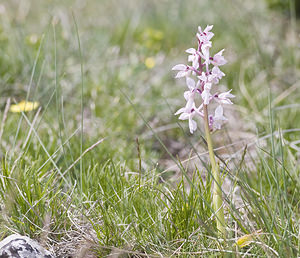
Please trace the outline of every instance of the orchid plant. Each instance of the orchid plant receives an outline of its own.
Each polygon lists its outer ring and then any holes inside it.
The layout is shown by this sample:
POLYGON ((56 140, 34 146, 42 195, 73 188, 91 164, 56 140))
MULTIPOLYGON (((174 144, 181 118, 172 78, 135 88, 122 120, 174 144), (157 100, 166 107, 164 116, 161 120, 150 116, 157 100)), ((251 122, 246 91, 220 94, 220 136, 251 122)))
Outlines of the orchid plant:
POLYGON ((211 38, 215 35, 211 32, 213 25, 208 26, 203 30, 199 25, 198 30, 196 35, 198 44, 197 49, 191 47, 185 51, 189 54, 188 61, 192 64, 188 65, 182 64, 175 65, 172 69, 178 71, 176 78, 185 77, 188 90, 184 92, 184 97, 186 101, 185 107, 179 109, 174 115, 180 115, 179 119, 189 121, 189 129, 192 134, 197 128, 197 123, 194 119, 198 117, 202 118, 204 122, 206 139, 212 168, 212 172, 215 182, 213 188, 213 205, 215 212, 218 231, 225 237, 225 223, 222 196, 221 182, 219 166, 216 162, 211 137, 211 132, 220 129, 224 122, 228 120, 223 114, 223 105, 232 104, 231 98, 235 96, 231 94, 231 90, 221 93, 217 90, 213 89, 219 82, 225 74, 221 71, 219 67, 227 63, 223 55, 224 48, 213 56, 209 53, 212 46, 211 38), (212 109, 211 105, 214 101, 218 104, 213 113, 209 114, 208 107, 212 109))

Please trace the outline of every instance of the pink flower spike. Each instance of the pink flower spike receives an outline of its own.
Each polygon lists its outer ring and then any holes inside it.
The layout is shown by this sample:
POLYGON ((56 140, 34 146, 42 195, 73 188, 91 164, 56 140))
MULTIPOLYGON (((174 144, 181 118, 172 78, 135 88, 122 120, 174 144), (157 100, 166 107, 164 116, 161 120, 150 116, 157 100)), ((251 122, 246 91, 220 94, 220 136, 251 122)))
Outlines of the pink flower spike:
POLYGON ((222 125, 228 119, 223 116, 223 105, 228 104, 233 104, 231 99, 235 96, 229 91, 221 93, 217 92, 214 88, 219 82, 225 74, 221 71, 219 67, 227 63, 227 60, 223 57, 224 48, 214 55, 210 55, 212 44, 211 40, 214 35, 211 31, 214 25, 207 25, 203 31, 199 25, 197 34, 196 34, 198 46, 195 48, 189 48, 184 52, 188 53, 188 62, 192 62, 186 65, 182 64, 175 65, 172 69, 178 71, 175 78, 185 77, 186 83, 188 89, 183 94, 186 101, 185 107, 178 110, 175 114, 179 115, 179 119, 184 120, 189 120, 189 129, 192 134, 197 128, 197 124, 193 119, 195 115, 204 118, 204 108, 206 104, 208 109, 212 109, 208 105, 214 100, 219 104, 214 113, 208 116, 209 121, 209 126, 211 130, 220 129, 222 125), (196 102, 198 106, 198 101, 200 106, 196 109, 196 102))
POLYGON ((234 98, 235 96, 229 92, 233 91, 231 90, 228 91, 217 95, 216 94, 215 99, 216 101, 221 104, 233 104, 231 100, 230 99, 230 98, 234 98))

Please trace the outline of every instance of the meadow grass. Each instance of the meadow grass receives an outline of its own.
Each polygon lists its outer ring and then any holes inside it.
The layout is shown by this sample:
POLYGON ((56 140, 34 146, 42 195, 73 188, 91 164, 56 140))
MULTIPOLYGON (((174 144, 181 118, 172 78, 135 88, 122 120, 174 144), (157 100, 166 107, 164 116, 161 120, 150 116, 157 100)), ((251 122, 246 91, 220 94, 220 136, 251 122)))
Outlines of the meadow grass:
POLYGON ((300 118, 299 105, 300 50, 296 19, 268 9, 262 1, 143 1, 49 1, 26 0, 0 4, 0 99, 1 111, 0 144, 1 165, 0 186, 0 238, 15 232, 35 238, 59 257, 216 257, 220 256, 237 257, 257 256, 266 257, 298 257, 300 248, 299 214, 299 153, 300 118), (226 114, 230 119, 225 129, 212 135, 220 162, 223 179, 224 203, 227 237, 226 241, 218 236, 212 203, 211 186, 213 182, 202 129, 193 135, 189 134, 186 123, 179 123, 173 114, 183 104, 182 83, 174 81, 171 67, 178 63, 184 63, 186 57, 182 52, 193 42, 195 28, 214 23, 215 50, 225 46, 225 55, 229 62, 224 69, 226 76, 222 81, 236 96, 234 104, 226 114), (9 113, 9 106, 26 99, 39 102, 41 107, 31 112, 9 113), (237 238, 253 233, 250 245, 241 247, 236 244, 237 238))

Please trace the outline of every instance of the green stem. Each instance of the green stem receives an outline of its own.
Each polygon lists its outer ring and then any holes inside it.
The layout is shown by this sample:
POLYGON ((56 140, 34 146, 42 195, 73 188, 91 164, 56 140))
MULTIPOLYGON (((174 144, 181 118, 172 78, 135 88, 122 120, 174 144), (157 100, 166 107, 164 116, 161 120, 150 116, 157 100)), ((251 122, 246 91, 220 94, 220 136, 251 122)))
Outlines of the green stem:
POLYGON ((225 239, 226 235, 225 227, 224 210, 222 204, 223 202, 222 197, 221 180, 219 168, 218 164, 216 163, 211 136, 209 125, 207 105, 204 105, 204 109, 203 107, 204 112, 205 130, 206 138, 212 169, 212 174, 214 179, 213 190, 213 207, 215 211, 217 227, 218 231, 223 238, 225 239))

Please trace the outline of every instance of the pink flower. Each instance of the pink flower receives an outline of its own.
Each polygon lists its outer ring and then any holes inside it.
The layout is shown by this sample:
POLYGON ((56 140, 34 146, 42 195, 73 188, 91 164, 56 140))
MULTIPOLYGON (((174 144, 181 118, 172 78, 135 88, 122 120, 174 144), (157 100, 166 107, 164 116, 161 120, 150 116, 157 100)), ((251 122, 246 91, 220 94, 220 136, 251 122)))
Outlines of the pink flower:
POLYGON ((192 108, 195 104, 195 95, 196 91, 192 90, 194 91, 185 91, 184 93, 184 97, 187 102, 186 104, 186 108, 192 108))
POLYGON ((210 101, 212 95, 211 95, 209 91, 205 90, 204 90, 201 95, 202 99, 203 99, 203 103, 206 105, 208 105, 210 101))
POLYGON ((190 54, 188 57, 188 62, 192 62, 192 67, 195 67, 193 68, 198 69, 199 67, 199 61, 200 53, 193 48, 190 48, 185 51, 190 54))
POLYGON ((197 124, 194 120, 195 115, 196 116, 204 117, 203 109, 204 105, 209 105, 213 99, 220 104, 215 110, 214 115, 208 115, 210 129, 220 129, 222 125, 228 119, 223 116, 223 104, 232 104, 231 98, 235 96, 231 94, 231 90, 223 93, 219 93, 213 92, 213 86, 219 83, 219 81, 225 74, 221 71, 219 67, 227 63, 226 59, 223 56, 224 48, 212 57, 210 55, 210 50, 212 46, 211 38, 215 35, 210 31, 213 27, 212 25, 208 25, 203 31, 199 25, 197 34, 198 44, 198 48, 190 48, 185 51, 188 53, 188 62, 193 63, 190 65, 178 64, 171 69, 179 71, 176 76, 176 78, 186 77, 186 83, 188 90, 184 92, 184 97, 186 101, 185 107, 178 110, 175 114, 180 114, 179 119, 184 120, 189 120, 189 124, 190 132, 193 133, 197 128, 197 124), (196 103, 201 100, 200 106, 196 109, 196 103))
POLYGON ((210 101, 212 96, 210 92, 212 84, 208 82, 204 84, 204 89, 201 94, 201 96, 203 100, 203 104, 208 105, 210 101))
POLYGON ((184 98, 185 98, 187 102, 186 107, 192 107, 192 105, 194 105, 195 98, 196 92, 201 93, 201 92, 198 88, 200 84, 200 81, 197 82, 197 85, 194 80, 188 77, 186 77, 186 81, 187 85, 189 88, 189 90, 184 92, 184 98))
POLYGON ((215 54, 213 58, 211 58, 210 63, 214 65, 215 66, 221 66, 227 63, 227 60, 222 56, 224 49, 223 49, 220 51, 216 54, 215 54))
POLYGON ((220 79, 224 76, 226 75, 220 70, 218 66, 216 66, 212 68, 212 71, 210 76, 209 77, 209 81, 213 82, 214 84, 218 84, 220 79))
POLYGON ((209 31, 213 28, 213 25, 207 25, 205 29, 204 30, 203 32, 202 29, 199 25, 198 27, 198 30, 197 37, 201 43, 205 44, 209 42, 210 40, 214 35, 215 34, 209 31))
POLYGON ((215 97, 214 97, 217 102, 221 104, 233 104, 231 100, 230 99, 230 98, 234 98, 235 96, 229 92, 233 91, 231 90, 228 91, 220 94, 216 94, 215 97))
POLYGON ((189 89, 191 90, 195 89, 196 85, 195 81, 191 78, 190 77, 186 77, 186 83, 189 89))
POLYGON ((203 73, 199 76, 198 77, 201 81, 206 82, 208 82, 208 77, 205 72, 201 72, 203 73))
POLYGON ((203 114, 196 108, 194 104, 193 105, 192 107, 188 106, 185 107, 178 110, 175 114, 176 115, 181 114, 179 117, 180 120, 189 120, 189 126, 190 132, 192 135, 195 130, 196 132, 197 127, 197 123, 193 119, 196 114, 203 116, 203 114))
POLYGON ((224 122, 228 120, 227 118, 223 116, 223 108, 220 104, 216 109, 215 111, 215 115, 212 117, 211 115, 209 119, 210 121, 211 128, 216 129, 221 129, 221 127, 224 122))
POLYGON ((188 76, 190 75, 191 71, 187 65, 181 64, 177 64, 179 65, 175 65, 172 69, 172 70, 176 70, 179 71, 175 77, 175 78, 179 78, 183 77, 188 76))

